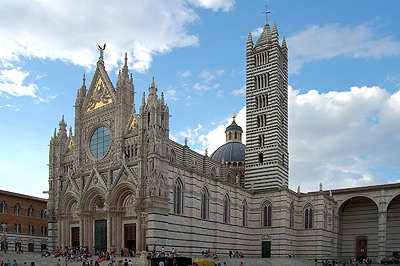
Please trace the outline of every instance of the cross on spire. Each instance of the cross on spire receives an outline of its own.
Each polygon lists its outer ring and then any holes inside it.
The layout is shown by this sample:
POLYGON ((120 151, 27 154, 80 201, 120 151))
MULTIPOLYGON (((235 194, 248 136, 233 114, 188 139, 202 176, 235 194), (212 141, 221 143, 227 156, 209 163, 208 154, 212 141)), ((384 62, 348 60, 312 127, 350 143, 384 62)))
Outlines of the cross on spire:
POLYGON ((267 15, 272 12, 269 10, 268 9, 268 5, 265 6, 266 10, 260 14, 265 14, 266 15, 266 19, 267 19, 267 15))

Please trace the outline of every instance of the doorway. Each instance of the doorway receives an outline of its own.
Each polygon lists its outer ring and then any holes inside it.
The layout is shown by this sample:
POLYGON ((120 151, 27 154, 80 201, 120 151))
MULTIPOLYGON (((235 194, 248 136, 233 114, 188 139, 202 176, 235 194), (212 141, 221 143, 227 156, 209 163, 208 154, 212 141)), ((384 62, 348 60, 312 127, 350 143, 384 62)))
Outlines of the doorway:
POLYGON ((107 249, 107 220, 103 219, 105 220, 96 220, 95 223, 95 250, 98 251, 106 251, 107 249))
POLYGON ((125 244, 125 248, 131 249, 135 249, 136 251, 136 224, 125 224, 124 227, 124 234, 125 244))
POLYGON ((367 238, 365 237, 360 237, 356 239, 356 257, 358 260, 362 260, 367 258, 367 238))
POLYGON ((270 258, 271 256, 271 241, 262 241, 262 258, 270 258))
POLYGON ((80 233, 80 228, 78 227, 73 227, 71 228, 71 232, 72 246, 75 247, 79 247, 80 245, 79 237, 80 233))

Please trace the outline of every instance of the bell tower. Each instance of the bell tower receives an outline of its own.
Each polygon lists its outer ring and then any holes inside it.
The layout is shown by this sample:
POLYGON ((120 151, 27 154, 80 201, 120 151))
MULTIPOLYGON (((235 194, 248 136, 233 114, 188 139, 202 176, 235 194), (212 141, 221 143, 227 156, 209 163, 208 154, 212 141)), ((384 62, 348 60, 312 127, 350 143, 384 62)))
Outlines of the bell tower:
POLYGON ((262 34, 254 46, 251 33, 249 33, 246 50, 246 104, 247 108, 246 119, 246 148, 245 183, 245 187, 256 191, 260 190, 281 188, 288 186, 289 163, 288 144, 288 50, 286 44, 285 37, 283 37, 282 45, 279 44, 279 34, 275 23, 271 33, 267 18, 262 34))

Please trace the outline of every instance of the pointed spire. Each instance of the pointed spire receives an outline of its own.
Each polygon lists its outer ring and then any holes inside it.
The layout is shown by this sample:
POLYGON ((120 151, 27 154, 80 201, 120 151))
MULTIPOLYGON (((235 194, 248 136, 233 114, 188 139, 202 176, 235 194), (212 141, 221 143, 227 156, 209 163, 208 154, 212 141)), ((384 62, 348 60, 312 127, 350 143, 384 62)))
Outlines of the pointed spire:
POLYGON ((125 80, 129 81, 129 73, 128 66, 127 61, 128 63, 127 51, 125 54, 124 61, 124 65, 122 69, 122 78, 127 79, 125 80))
POLYGON ((272 33, 272 37, 273 41, 274 42, 279 45, 279 35, 276 24, 276 21, 274 21, 274 25, 272 33))
POLYGON ((66 137, 67 136, 66 133, 66 126, 67 126, 64 120, 64 116, 63 114, 62 119, 59 124, 59 130, 58 134, 59 138, 60 136, 64 137, 64 136, 66 137))
POLYGON ((247 41, 247 43, 249 43, 253 44, 252 35, 251 31, 250 29, 247 41))
POLYGON ((145 92, 143 92, 142 104, 144 107, 145 103, 145 92))
POLYGON ((55 128, 54 133, 54 140, 56 138, 57 132, 57 128, 55 128))
POLYGON ((260 45, 263 45, 269 42, 271 39, 272 38, 271 33, 270 27, 268 23, 268 19, 266 19, 266 25, 265 23, 263 31, 257 42, 255 46, 256 47, 260 45))
POLYGON ((273 33, 278 33, 276 24, 276 20, 275 19, 273 29, 273 33))
POLYGON ((282 47, 283 48, 287 49, 286 40, 285 41, 285 36, 283 36, 282 47))
POLYGON ((72 135, 72 126, 70 126, 69 131, 69 136, 71 139, 72 135))
POLYGON ((157 98, 157 89, 154 82, 154 76, 152 79, 152 82, 149 88, 149 99, 155 97, 153 98, 157 98))
POLYGON ((161 96, 161 105, 164 105, 164 95, 162 91, 161 96))
POLYGON ((83 83, 81 89, 81 96, 84 97, 86 96, 86 88, 85 81, 86 83, 85 72, 83 75, 83 83))

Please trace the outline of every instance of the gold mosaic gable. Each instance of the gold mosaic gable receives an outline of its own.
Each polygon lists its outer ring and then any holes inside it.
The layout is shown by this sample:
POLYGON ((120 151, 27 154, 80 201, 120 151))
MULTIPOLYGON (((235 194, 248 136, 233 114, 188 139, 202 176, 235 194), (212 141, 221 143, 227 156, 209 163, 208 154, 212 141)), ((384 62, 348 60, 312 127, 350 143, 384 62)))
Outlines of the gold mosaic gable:
POLYGON ((71 151, 73 151, 73 147, 72 140, 71 138, 68 143, 67 149, 67 153, 71 151))
POLYGON ((137 126, 138 125, 136 120, 134 116, 131 123, 130 127, 129 125, 128 134, 132 133, 132 132, 137 126))
POLYGON ((89 112, 106 105, 112 103, 112 99, 111 95, 104 82, 102 78, 100 77, 92 93, 89 103, 88 102, 87 112, 89 112))

